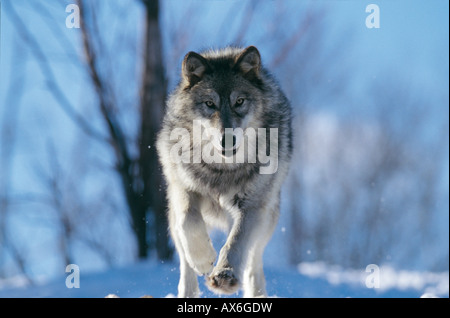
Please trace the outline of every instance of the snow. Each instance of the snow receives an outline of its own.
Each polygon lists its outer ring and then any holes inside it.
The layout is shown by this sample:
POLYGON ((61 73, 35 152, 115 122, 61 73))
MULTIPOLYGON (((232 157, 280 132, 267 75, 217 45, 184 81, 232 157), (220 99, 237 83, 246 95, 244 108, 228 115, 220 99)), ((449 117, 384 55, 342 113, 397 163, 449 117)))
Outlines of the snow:
MULTIPOLYGON (((297 268, 273 268, 268 266, 265 270, 269 297, 331 297, 335 298, 356 297, 413 297, 418 298, 449 297, 449 272, 438 273, 397 270, 387 265, 379 267, 380 279, 380 288, 366 288, 366 279, 371 273, 364 268, 360 270, 346 269, 336 266, 331 266, 321 262, 299 264, 297 268)), ((81 268, 80 275, 80 288, 66 288, 66 279, 68 274, 64 275, 64 269, 61 269, 61 278, 31 286, 25 285, 23 277, 16 277, 0 280, 0 297, 42 297, 99 298, 110 297, 133 298, 145 296, 160 297, 176 297, 179 273, 177 263, 159 263, 147 261, 101 272, 84 273, 81 268)), ((201 297, 217 297, 204 286, 204 278, 199 278, 201 293, 201 297)), ((239 293, 231 297, 240 297, 239 293)))

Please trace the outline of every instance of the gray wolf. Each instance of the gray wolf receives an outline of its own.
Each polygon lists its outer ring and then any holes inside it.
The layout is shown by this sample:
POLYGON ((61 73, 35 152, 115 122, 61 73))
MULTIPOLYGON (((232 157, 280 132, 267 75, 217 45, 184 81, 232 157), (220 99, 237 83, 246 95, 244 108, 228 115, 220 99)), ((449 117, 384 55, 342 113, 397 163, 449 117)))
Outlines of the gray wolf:
POLYGON ((215 51, 207 51, 200 53, 188 52, 183 61, 181 81, 167 101, 167 108, 162 127, 157 139, 157 148, 167 186, 169 230, 179 256, 180 266, 179 297, 199 297, 199 291, 197 275, 205 275, 208 289, 219 294, 232 294, 242 288, 244 297, 267 297, 263 267, 263 252, 272 235, 278 219, 281 185, 287 173, 292 151, 291 110, 289 102, 268 70, 262 66, 260 54, 256 47, 251 46, 244 49, 230 47, 215 51), (211 228, 223 229, 228 235, 225 244, 221 249, 218 258, 208 233, 211 228), (267 172, 262 169, 272 166, 267 172))

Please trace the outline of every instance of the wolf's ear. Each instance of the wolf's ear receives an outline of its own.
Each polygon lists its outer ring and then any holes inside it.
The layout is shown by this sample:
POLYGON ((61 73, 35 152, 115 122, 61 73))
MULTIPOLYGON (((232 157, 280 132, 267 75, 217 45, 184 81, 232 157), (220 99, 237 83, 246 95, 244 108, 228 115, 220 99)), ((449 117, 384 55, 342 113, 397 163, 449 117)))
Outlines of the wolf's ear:
POLYGON ((183 61, 182 67, 182 71, 184 79, 188 82, 190 86, 192 86, 201 80, 208 67, 208 63, 205 58, 198 54, 194 52, 190 52, 186 54, 186 55, 183 61))
POLYGON ((259 77, 260 70, 261 64, 261 59, 260 54, 257 48, 253 46, 250 46, 245 49, 242 52, 236 59, 235 68, 241 72, 244 76, 250 79, 257 78, 259 77))

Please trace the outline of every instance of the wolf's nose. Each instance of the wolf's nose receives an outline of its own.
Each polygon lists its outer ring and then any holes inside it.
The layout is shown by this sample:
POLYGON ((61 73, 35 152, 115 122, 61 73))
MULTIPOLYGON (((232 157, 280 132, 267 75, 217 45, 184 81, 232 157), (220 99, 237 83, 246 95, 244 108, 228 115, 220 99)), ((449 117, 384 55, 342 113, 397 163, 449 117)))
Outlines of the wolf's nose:
POLYGON ((234 134, 228 133, 226 133, 222 135, 222 137, 221 144, 223 149, 232 149, 235 147, 236 143, 236 137, 234 134))

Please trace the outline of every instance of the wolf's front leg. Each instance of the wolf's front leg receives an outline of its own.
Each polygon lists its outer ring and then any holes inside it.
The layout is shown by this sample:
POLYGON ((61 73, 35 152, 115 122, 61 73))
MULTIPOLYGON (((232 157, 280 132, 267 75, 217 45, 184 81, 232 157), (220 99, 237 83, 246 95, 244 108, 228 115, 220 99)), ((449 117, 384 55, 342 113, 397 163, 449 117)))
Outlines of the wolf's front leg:
POLYGON ((243 267, 246 260, 246 252, 251 245, 249 241, 253 238, 250 234, 250 228, 251 216, 244 212, 238 211, 234 217, 234 221, 226 242, 220 252, 218 262, 210 275, 207 279, 207 285, 209 289, 218 294, 231 294, 237 292, 240 286, 243 267))
MULTIPOLYGON (((254 209, 246 211, 233 207, 234 211, 231 211, 234 221, 226 242, 220 251, 218 263, 208 278, 207 283, 208 288, 217 293, 231 294, 236 292, 243 281, 245 267, 250 256, 256 249, 261 256, 264 248, 272 233, 269 228, 273 226, 268 222, 276 223, 276 219, 270 211, 254 209), (265 239, 261 241, 262 245, 255 249, 259 244, 262 235, 265 239)), ((258 272, 258 275, 262 274, 262 279, 264 279, 262 271, 262 264, 260 264, 261 268, 261 273, 258 272)), ((260 288, 264 289, 264 283, 263 281, 260 288)), ((265 294, 265 290, 261 290, 261 294, 265 294)), ((257 256, 258 261, 263 260, 257 256)), ((256 261, 252 258, 251 262, 256 261)))

